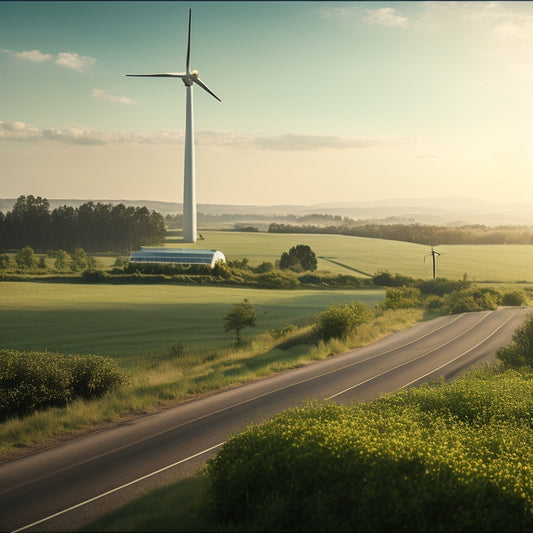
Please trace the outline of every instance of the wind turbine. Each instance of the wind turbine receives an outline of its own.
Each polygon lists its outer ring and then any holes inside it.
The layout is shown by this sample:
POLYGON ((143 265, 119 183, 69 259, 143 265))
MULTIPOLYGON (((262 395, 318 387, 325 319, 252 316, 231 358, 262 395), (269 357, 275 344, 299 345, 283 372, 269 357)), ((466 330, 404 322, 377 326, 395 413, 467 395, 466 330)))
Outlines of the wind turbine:
POLYGON ((435 281, 436 277, 436 256, 440 256, 441 254, 438 252, 434 250, 434 246, 431 246, 431 253, 424 256, 424 261, 425 263, 425 258, 431 255, 433 260, 433 278, 435 281))
POLYGON ((195 243, 197 238, 196 203, 195 172, 194 131, 193 108, 193 94, 192 92, 193 84, 197 84, 219 101, 222 101, 199 78, 199 74, 197 70, 191 70, 189 62, 190 58, 191 14, 191 9, 189 9, 188 35, 186 61, 186 73, 138 74, 129 74, 125 76, 138 77, 155 77, 180 78, 183 82, 186 88, 186 120, 185 139, 184 162, 184 184, 183 207, 183 238, 184 242, 188 242, 195 243))

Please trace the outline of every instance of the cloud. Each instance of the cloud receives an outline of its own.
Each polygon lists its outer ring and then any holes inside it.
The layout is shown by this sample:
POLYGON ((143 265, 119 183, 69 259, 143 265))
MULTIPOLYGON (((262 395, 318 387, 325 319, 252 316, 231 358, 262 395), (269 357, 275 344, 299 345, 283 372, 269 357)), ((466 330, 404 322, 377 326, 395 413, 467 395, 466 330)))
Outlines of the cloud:
POLYGON ((386 7, 375 9, 365 9, 363 12, 365 21, 373 25, 406 27, 409 21, 408 18, 399 14, 396 8, 386 7))
POLYGON ((49 54, 44 54, 37 50, 26 51, 18 52, 12 52, 6 49, 6 52, 10 52, 19 59, 35 62, 41 62, 51 60, 53 57, 49 54))
POLYGON ((272 137, 254 137, 251 141, 254 146, 261 149, 299 151, 310 151, 328 149, 366 149, 383 143, 382 140, 366 138, 357 138, 326 135, 282 134, 284 135, 272 137))
POLYGON ((32 140, 40 137, 40 131, 38 128, 22 122, 12 122, 0 121, 0 140, 32 140))
MULTIPOLYGON (((380 147, 393 146, 404 143, 413 141, 405 138, 387 137, 364 138, 329 135, 285 134, 277 136, 261 136, 214 130, 198 130, 196 134, 196 145, 217 148, 222 148, 282 151, 346 150, 350 149, 365 150, 380 147)), ((21 122, 0 121, 0 141, 52 141, 66 144, 87 145, 106 145, 130 143, 168 145, 183 144, 184 136, 183 131, 164 130, 127 132, 121 131, 97 130, 75 126, 63 129, 57 128, 40 129, 32 125, 21 122)))
POLYGON ((175 144, 183 140, 184 136, 181 132, 173 131, 148 131, 126 132, 120 131, 98 130, 76 126, 65 128, 50 128, 40 129, 32 125, 23 122, 7 121, 0 121, 0 141, 52 141, 65 144, 88 145, 107 145, 129 143, 156 144, 175 144))
POLYGON ((100 99, 117 103, 124 104, 136 104, 136 99, 124 96, 119 96, 115 95, 108 91, 104 89, 96 88, 92 90, 92 95, 97 98, 100 99))
POLYGON ((390 7, 383 7, 375 9, 364 9, 358 6, 350 6, 348 7, 324 7, 317 10, 323 18, 330 19, 338 19, 343 20, 356 19, 360 19, 370 25, 392 27, 407 27, 411 24, 408 17, 400 13, 396 8, 390 7))
POLYGON ((75 70, 81 72, 88 65, 93 64, 96 62, 95 58, 87 56, 81 56, 76 53, 68 52, 60 52, 54 62, 58 65, 66 67, 70 69, 75 70))
POLYGON ((96 59, 89 56, 80 56, 79 54, 72 52, 61 52, 54 56, 50 54, 43 53, 38 50, 23 51, 17 52, 5 49, 2 51, 11 55, 16 58, 24 61, 39 62, 52 61, 57 65, 62 66, 75 71, 82 72, 86 66, 96 63, 96 59))

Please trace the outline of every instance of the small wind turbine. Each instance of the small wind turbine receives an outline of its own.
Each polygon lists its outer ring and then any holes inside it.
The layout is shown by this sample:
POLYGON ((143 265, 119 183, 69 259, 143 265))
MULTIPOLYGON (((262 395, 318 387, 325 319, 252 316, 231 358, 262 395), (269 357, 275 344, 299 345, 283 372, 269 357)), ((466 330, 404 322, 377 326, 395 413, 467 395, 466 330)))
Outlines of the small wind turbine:
POLYGON ((440 256, 441 254, 438 252, 434 250, 434 246, 431 246, 431 253, 424 256, 424 263, 427 256, 428 257, 430 255, 432 256, 433 264, 433 278, 435 281, 436 277, 436 256, 440 256))
POLYGON ((193 84, 197 84, 219 101, 222 101, 199 78, 199 74, 197 70, 191 70, 189 65, 190 53, 191 21, 191 9, 189 9, 188 36, 186 60, 186 73, 141 74, 127 75, 125 76, 140 77, 156 77, 181 78, 186 88, 186 123, 185 140, 184 163, 184 185, 183 208, 183 241, 195 243, 197 238, 196 205, 195 172, 194 133, 193 106, 193 96, 192 92, 193 84))

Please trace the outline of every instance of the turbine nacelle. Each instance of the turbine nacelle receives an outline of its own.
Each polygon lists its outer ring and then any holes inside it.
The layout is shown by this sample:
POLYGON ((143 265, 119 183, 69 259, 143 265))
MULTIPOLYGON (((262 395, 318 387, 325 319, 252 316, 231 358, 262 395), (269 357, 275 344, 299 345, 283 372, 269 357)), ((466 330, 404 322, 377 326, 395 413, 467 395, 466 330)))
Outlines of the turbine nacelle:
POLYGON ((199 79, 199 74, 198 70, 191 70, 189 66, 190 52, 191 21, 191 11, 189 8, 188 40, 187 44, 186 65, 186 73, 173 73, 151 74, 133 74, 135 75, 128 74, 125 76, 138 77, 167 77, 180 78, 186 87, 192 87, 194 83, 195 83, 201 87, 219 101, 221 101, 221 99, 199 79))

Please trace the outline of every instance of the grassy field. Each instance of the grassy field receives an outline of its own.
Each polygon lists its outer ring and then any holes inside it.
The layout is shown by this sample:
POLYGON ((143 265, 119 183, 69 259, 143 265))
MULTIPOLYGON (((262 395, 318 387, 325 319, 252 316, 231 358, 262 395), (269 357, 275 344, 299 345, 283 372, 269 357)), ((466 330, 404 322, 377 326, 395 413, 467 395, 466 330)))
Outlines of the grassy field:
POLYGON ((232 305, 248 298, 258 315, 257 326, 243 331, 244 335, 281 327, 288 323, 304 324, 334 302, 341 304, 357 299, 372 306, 383 298, 384 290, 352 291, 279 291, 223 287, 209 287, 166 285, 100 285, 17 282, 0 282, 1 305, 0 310, 0 331, 1 347, 22 350, 48 350, 72 353, 93 353, 118 357, 165 350, 174 342, 180 342, 200 348, 209 348, 231 344, 232 335, 224 332, 222 318, 232 305))
MULTIPOLYGON (((251 264, 258 264, 264 261, 275 262, 283 252, 298 244, 308 244, 319 257, 318 268, 335 273, 354 274, 354 270, 372 275, 383 270, 419 278, 427 279, 432 277, 432 257, 423 257, 430 252, 430 247, 411 243, 335 235, 282 234, 206 231, 201 233, 205 240, 198 240, 195 245, 179 243, 177 239, 170 236, 167 242, 167 246, 183 248, 217 249, 222 251, 228 260, 248 258, 251 264)), ((466 272, 469 280, 508 282, 528 281, 533 283, 533 245, 449 245, 436 247, 442 255, 437 258, 437 276, 460 280, 466 272)))

